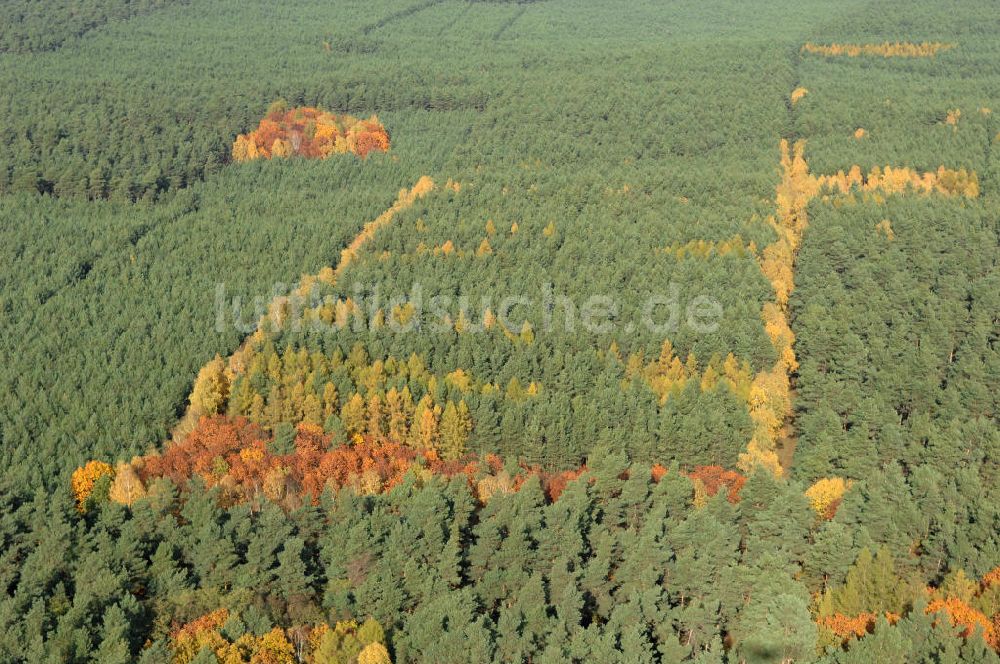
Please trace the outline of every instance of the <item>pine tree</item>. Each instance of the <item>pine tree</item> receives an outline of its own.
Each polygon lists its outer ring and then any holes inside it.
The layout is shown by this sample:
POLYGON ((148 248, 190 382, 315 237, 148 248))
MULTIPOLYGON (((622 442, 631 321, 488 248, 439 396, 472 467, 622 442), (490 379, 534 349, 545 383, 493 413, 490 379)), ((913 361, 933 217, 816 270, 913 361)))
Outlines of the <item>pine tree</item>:
POLYGON ((126 664, 132 661, 129 645, 127 641, 127 634, 129 630, 129 623, 124 613, 118 604, 114 604, 107 609, 104 614, 101 640, 100 644, 92 656, 95 664, 126 664))
POLYGON ((301 537, 293 536, 284 541, 282 550, 277 554, 278 567, 276 571, 276 587, 281 597, 288 601, 296 597, 313 595, 312 585, 312 578, 307 569, 303 556, 305 543, 301 537))

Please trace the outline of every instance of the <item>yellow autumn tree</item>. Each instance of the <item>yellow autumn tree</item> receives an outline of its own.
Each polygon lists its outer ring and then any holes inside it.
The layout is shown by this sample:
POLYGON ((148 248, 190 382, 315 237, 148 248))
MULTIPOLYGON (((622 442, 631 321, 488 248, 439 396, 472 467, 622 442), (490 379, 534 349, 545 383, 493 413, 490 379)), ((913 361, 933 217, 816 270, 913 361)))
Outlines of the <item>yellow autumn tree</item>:
POLYGON ((365 434, 366 414, 366 406, 364 398, 359 393, 354 393, 350 399, 343 406, 341 410, 340 417, 342 423, 345 431, 349 439, 357 440, 365 434))
POLYGON ((707 392, 713 390, 717 385, 719 378, 718 373, 713 366, 709 365, 703 373, 700 383, 700 388, 702 392, 707 392))
POLYGON ((805 495, 809 500, 813 510, 822 518, 830 518, 829 509, 840 501, 851 485, 850 481, 839 477, 821 478, 806 490, 805 495))
POLYGON ((529 322, 525 320, 522 326, 519 336, 520 341, 526 345, 531 345, 535 339, 533 328, 529 322))
POLYGON ((939 53, 954 48, 953 44, 938 42, 924 42, 920 43, 900 42, 886 42, 879 44, 845 44, 835 43, 827 45, 807 43, 802 46, 801 52, 831 57, 843 56, 848 57, 870 56, 893 57, 933 57, 939 53))
POLYGON ((472 430, 472 421, 468 407, 463 399, 457 405, 451 401, 447 403, 442 415, 440 423, 440 434, 439 451, 442 458, 446 460, 454 460, 460 458, 465 452, 465 443, 472 430))
POLYGON ((195 381, 190 398, 191 410, 195 415, 210 415, 219 413, 225 404, 229 394, 230 382, 225 363, 220 356, 216 354, 215 358, 202 367, 195 381))
POLYGON ((418 449, 437 450, 440 438, 439 425, 439 419, 441 415, 441 407, 435 404, 429 395, 425 395, 417 404, 407 440, 409 445, 418 449))
POLYGON ((256 650, 250 660, 250 664, 295 664, 296 660, 294 647, 288 640, 283 630, 279 627, 274 627, 271 631, 263 635, 258 642, 256 650))
POLYGON ((254 141, 250 138, 242 134, 237 136, 232 148, 232 156, 234 161, 239 162, 250 161, 259 158, 263 155, 259 151, 254 141))
POLYGON ((322 425, 325 419, 323 411, 323 407, 322 403, 317 395, 310 392, 304 398, 302 410, 302 421, 308 423, 316 425, 322 425))
POLYGON ((409 423, 414 411, 412 399, 408 386, 404 386, 401 391, 397 391, 393 386, 386 395, 386 404, 388 412, 388 437, 390 441, 397 443, 405 442, 409 429, 409 423))
POLYGON ((391 664, 391 659, 385 646, 378 642, 368 643, 358 655, 357 660, 357 664, 391 664))
POLYGON ((462 368, 458 368, 445 376, 445 383, 450 386, 464 393, 469 392, 472 388, 472 376, 462 368))
POLYGON ((322 410, 324 419, 338 412, 339 408, 339 401, 337 389, 333 382, 327 382, 324 386, 321 400, 322 404, 322 410))
POLYGON ((270 153, 271 157, 286 158, 293 156, 294 150, 292 144, 288 141, 280 138, 277 138, 272 144, 270 153))
POLYGON ((374 619, 370 618, 360 626, 353 620, 338 621, 333 627, 321 625, 312 630, 310 637, 310 650, 305 661, 317 664, 353 663, 362 664, 392 664, 388 652, 384 645, 385 639, 383 628, 374 619))
POLYGON ((892 228, 891 223, 888 219, 884 219, 875 226, 876 230, 880 232, 884 235, 887 240, 892 241, 895 237, 894 232, 892 228))
POLYGON ((384 433, 385 429, 384 424, 385 416, 382 399, 378 392, 372 392, 369 396, 367 406, 367 421, 366 430, 368 435, 377 441, 381 441, 385 438, 384 433))
POLYGON ((505 398, 514 402, 520 402, 526 399, 526 392, 519 379, 515 376, 510 379, 507 386, 505 394, 505 398))
POLYGON ((783 471, 776 453, 773 449, 769 449, 766 444, 762 446, 755 437, 750 442, 745 451, 739 454, 738 458, 737 467, 743 472, 749 474, 753 472, 756 468, 764 468, 777 478, 783 476, 783 471))
POLYGON ((459 311, 459 313, 454 323, 454 328, 457 333, 461 334, 466 332, 470 329, 472 325, 466 314, 466 310, 464 308, 459 311))
POLYGON ((114 474, 114 479, 109 490, 109 497, 112 501, 129 506, 146 495, 146 490, 132 465, 128 463, 122 462, 117 465, 114 474))
POLYGON ((496 475, 487 475, 479 480, 476 484, 476 495, 479 501, 484 504, 488 502, 494 495, 507 495, 511 494, 515 491, 513 483, 507 472, 502 470, 496 475))

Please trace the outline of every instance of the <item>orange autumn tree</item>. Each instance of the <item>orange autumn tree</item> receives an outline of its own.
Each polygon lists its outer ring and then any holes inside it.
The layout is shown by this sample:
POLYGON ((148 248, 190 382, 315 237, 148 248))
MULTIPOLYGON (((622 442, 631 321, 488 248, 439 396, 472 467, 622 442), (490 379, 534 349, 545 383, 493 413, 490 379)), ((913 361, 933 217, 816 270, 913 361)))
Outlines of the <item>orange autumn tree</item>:
POLYGON ((736 504, 739 500, 739 493, 746 481, 745 477, 733 471, 727 470, 719 466, 698 466, 686 475, 695 483, 695 500, 696 504, 716 495, 722 488, 726 489, 728 502, 736 504))
POLYGON ((262 158, 289 157, 295 155, 313 159, 324 159, 336 154, 354 154, 364 159, 370 152, 387 152, 390 146, 389 134, 375 115, 365 119, 359 119, 349 115, 338 116, 314 107, 287 108, 286 104, 280 100, 272 104, 266 116, 253 131, 237 136, 232 149, 233 161, 242 162, 262 158))
MULTIPOLYGON (((838 643, 842 645, 853 638, 861 638, 873 632, 877 623, 878 617, 875 613, 864 612, 854 616, 844 615, 839 613, 828 616, 822 616, 817 621, 818 626, 830 634, 831 643, 838 643)), ((900 620, 901 615, 885 611, 884 615, 889 625, 894 625, 900 620)))
POLYGON ((87 499, 91 496, 97 482, 103 477, 114 475, 114 469, 107 463, 100 461, 92 460, 74 471, 71 478, 71 486, 76 502, 77 511, 84 512, 87 499))
POLYGON ((1000 642, 993 623, 990 618, 961 599, 952 596, 942 599, 936 599, 927 605, 926 612, 931 613, 942 612, 947 615, 952 626, 961 628, 959 635, 967 638, 981 628, 984 640, 995 650, 1000 650, 1000 642))
POLYGON ((842 643, 852 638, 860 638, 873 631, 876 620, 875 614, 866 612, 853 616, 847 616, 839 613, 828 616, 819 617, 818 624, 829 631, 842 643))
POLYGON ((983 638, 990 647, 1000 653, 1000 588, 995 587, 1000 580, 1000 568, 995 568, 983 576, 979 582, 969 578, 962 569, 953 570, 943 581, 939 588, 926 588, 930 600, 925 610, 928 614, 937 613, 944 614, 953 627, 959 628, 959 637, 968 638, 981 630, 983 638))

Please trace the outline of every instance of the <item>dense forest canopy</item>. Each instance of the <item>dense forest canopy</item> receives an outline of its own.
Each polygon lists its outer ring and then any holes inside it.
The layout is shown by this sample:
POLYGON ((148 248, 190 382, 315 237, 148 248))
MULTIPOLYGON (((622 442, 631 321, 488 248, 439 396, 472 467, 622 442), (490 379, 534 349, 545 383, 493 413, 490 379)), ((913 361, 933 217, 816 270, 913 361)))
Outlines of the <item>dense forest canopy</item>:
POLYGON ((0 8, 0 344, 5 362, 0 374, 0 662, 282 663, 493 662, 751 663, 998 662, 1000 642, 1000 123, 1000 16, 990 0, 959 3, 790 0, 692 3, 444 0, 129 2, 90 0, 58 8, 17 1, 0 8))

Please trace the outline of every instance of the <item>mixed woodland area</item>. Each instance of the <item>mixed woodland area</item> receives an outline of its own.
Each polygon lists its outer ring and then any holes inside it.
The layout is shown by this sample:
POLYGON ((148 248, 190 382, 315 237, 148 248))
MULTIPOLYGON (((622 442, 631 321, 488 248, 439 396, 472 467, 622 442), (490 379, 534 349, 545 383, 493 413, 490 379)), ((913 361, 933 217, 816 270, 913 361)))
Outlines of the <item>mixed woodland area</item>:
POLYGON ((0 587, 0 662, 175 663, 593 663, 1000 663, 1000 16, 991 0, 958 3, 788 0, 741 3, 449 0, 128 2, 89 0, 59 9, 24 0, 0 7, 0 335, 0 587), (596 295, 614 299, 603 326, 581 325, 585 302, 596 295), (667 326, 636 324, 662 295, 667 326), (708 299, 716 325, 693 325, 690 311, 708 299), (533 301, 504 307, 508 295, 533 301))

